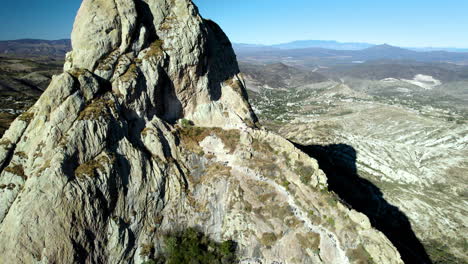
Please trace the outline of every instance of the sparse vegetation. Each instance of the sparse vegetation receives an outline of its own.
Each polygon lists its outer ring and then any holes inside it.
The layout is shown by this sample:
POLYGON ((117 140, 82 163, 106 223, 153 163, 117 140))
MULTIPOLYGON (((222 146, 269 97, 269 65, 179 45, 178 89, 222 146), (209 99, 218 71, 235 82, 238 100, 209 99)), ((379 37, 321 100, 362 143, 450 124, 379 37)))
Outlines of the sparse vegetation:
POLYGON ((10 140, 6 139, 1 139, 0 142, 0 146, 2 146, 6 147, 12 144, 12 142, 10 140))
POLYGON ((15 175, 19 176, 24 179, 26 180, 27 178, 27 176, 25 175, 23 166, 18 164, 14 164, 14 165, 6 167, 5 170, 5 171, 15 175))
POLYGON ((193 126, 193 122, 189 120, 184 118, 185 119, 181 119, 180 122, 180 124, 182 128, 189 128, 193 126))
MULTIPOLYGON (((426 250, 431 259, 433 264, 455 264, 466 263, 466 261, 462 261, 464 260, 458 258, 451 253, 450 252, 450 246, 446 244, 442 244, 441 242, 433 240, 429 240, 431 241, 426 241, 424 244, 426 250)), ((466 244, 466 239, 465 242, 466 244)), ((465 248, 466 250, 466 245, 465 248)))
POLYGON ((18 119, 25 122, 29 123, 34 117, 34 113, 30 112, 25 112, 19 116, 18 119))
POLYGON ((239 94, 242 95, 243 93, 244 87, 242 83, 236 78, 233 77, 225 81, 224 84, 231 87, 235 91, 239 94))
POLYGON ((110 164, 114 162, 114 158, 113 157, 109 158, 105 156, 102 156, 96 159, 92 160, 91 160, 78 166, 75 170, 75 177, 83 179, 87 177, 93 178, 98 176, 98 171, 99 171, 103 172, 105 169, 104 165, 106 164, 110 164))
POLYGON ((77 78, 82 75, 86 74, 88 71, 87 69, 81 68, 74 68, 69 71, 69 72, 73 77, 77 78))
POLYGON ((121 76, 120 75, 120 80, 124 82, 128 82, 135 79, 138 75, 138 68, 136 64, 134 63, 131 63, 125 73, 121 76))
POLYGON ((296 237, 302 247, 303 248, 307 248, 312 250, 316 250, 319 249, 320 243, 320 235, 316 233, 308 232, 310 233, 300 234, 296 234, 296 237))
POLYGON ((310 184, 312 177, 312 175, 314 171, 312 167, 310 166, 305 166, 304 163, 299 161, 296 164, 294 171, 299 176, 302 183, 307 185, 310 184))
POLYGON ((28 157, 26 153, 21 151, 20 152, 16 152, 15 155, 23 159, 27 159, 28 157))
POLYGON ((154 57, 159 57, 163 55, 164 49, 163 50, 164 41, 160 39, 159 39, 157 40, 156 40, 152 43, 151 43, 145 56, 145 58, 154 57))
POLYGON ((207 137, 211 135, 214 135, 222 140, 225 146, 230 152, 234 152, 239 142, 240 138, 240 134, 238 130, 224 130, 220 128, 206 128, 193 126, 188 124, 179 128, 179 134, 183 142, 188 149, 196 153, 200 154, 204 154, 203 151, 199 145, 200 142, 207 137))
POLYGON ((93 101, 81 111, 79 115, 78 120, 95 120, 101 117, 106 118, 104 119, 108 119, 112 116, 110 109, 115 108, 115 103, 111 100, 107 100, 103 98, 100 98, 93 101))
POLYGON ((270 247, 275 244, 278 238, 277 238, 276 234, 270 232, 268 233, 264 233, 261 238, 260 240, 262 244, 268 247, 270 247))
POLYGON ((360 246, 356 248, 351 250, 348 250, 347 254, 349 258, 353 263, 362 264, 378 264, 376 263, 375 263, 370 255, 367 251, 363 246, 360 246))
MULTIPOLYGON (((188 228, 187 230, 181 231, 173 234, 169 234, 164 237, 164 246, 162 254, 146 262, 147 263, 183 264, 231 264, 238 263, 238 259, 236 255, 237 247, 236 243, 230 239, 219 243, 212 240, 204 234, 193 228, 188 228)), ((144 253, 150 255, 154 248, 150 245, 144 245, 144 253)))
POLYGON ((325 218, 328 225, 333 228, 335 227, 335 221, 333 217, 329 217, 325 216, 323 217, 325 218))

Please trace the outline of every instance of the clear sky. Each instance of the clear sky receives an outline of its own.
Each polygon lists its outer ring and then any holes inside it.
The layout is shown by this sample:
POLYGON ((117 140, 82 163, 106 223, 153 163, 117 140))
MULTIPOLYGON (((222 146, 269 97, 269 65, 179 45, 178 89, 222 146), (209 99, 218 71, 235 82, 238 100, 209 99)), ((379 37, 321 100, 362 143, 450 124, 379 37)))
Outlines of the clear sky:
MULTIPOLYGON (((213 19, 221 25, 233 42, 273 44, 305 39, 365 42, 378 44, 385 43, 402 46, 438 47, 445 46, 468 48, 468 0, 194 0, 204 17, 213 19)), ((49 39, 69 38, 73 20, 81 0, 1 0, 0 17, 0 39, 36 38, 49 39)))

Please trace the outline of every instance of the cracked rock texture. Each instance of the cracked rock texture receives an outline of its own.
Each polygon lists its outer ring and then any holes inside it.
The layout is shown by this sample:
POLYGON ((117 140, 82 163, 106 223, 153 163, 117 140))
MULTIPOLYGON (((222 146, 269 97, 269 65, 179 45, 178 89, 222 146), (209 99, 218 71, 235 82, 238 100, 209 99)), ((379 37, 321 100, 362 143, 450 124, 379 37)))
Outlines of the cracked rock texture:
POLYGON ((133 1, 84 0, 77 16, 72 35, 73 51, 68 54, 63 73, 54 77, 50 85, 35 105, 15 120, 0 142, 0 263, 140 263, 158 256, 164 246, 164 233, 195 226, 215 240, 231 239, 237 242, 241 263, 402 263, 398 252, 385 236, 371 227, 367 217, 344 206, 333 193, 327 192, 327 179, 314 160, 277 135, 255 128, 256 118, 249 104, 231 44, 220 28, 214 22, 202 19, 193 3, 186 0, 137 0, 133 1), (176 124, 182 118, 191 120, 194 126, 176 124))

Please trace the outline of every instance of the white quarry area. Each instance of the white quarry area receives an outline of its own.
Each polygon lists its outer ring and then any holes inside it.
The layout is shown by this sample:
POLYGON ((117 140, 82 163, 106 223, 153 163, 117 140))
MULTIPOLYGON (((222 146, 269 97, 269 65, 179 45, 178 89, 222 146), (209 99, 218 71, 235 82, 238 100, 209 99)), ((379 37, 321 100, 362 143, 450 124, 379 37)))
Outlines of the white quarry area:
MULTIPOLYGON (((413 79, 409 80, 409 79, 386 78, 379 81, 386 83, 396 83, 400 81, 402 81, 422 88, 428 90, 430 90, 438 86, 443 84, 440 80, 436 79, 432 76, 421 74, 416 74, 413 79)), ((403 91, 401 92, 405 92, 407 91, 403 91)))
POLYGON ((437 86, 441 85, 443 83, 439 80, 438 80, 431 76, 421 74, 417 74, 413 79, 414 80, 407 80, 403 79, 401 80, 420 87, 428 90, 432 89, 437 86))

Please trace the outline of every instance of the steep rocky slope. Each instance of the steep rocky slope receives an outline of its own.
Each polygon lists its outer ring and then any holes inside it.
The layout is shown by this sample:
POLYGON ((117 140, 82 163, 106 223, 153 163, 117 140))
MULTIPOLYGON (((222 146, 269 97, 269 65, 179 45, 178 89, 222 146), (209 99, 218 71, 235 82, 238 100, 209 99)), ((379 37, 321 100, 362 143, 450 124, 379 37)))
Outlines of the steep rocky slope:
POLYGON ((166 233, 195 227, 217 241, 228 239, 237 242, 240 263, 402 263, 399 253, 383 234, 372 228, 367 217, 344 206, 327 188, 327 179, 315 161, 286 140, 272 133, 255 128, 256 118, 247 100, 246 93, 229 40, 214 22, 202 19, 192 1, 182 0, 115 1, 99 0, 84 0, 77 16, 72 35, 73 51, 67 55, 64 73, 53 77, 52 82, 34 106, 15 120, 0 142, 0 263, 140 263, 157 258, 164 252, 166 233))

